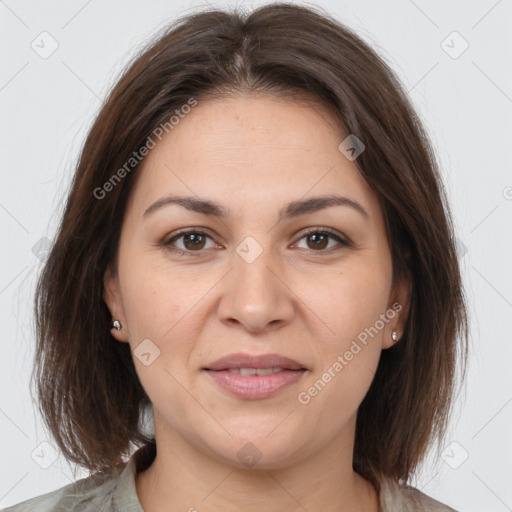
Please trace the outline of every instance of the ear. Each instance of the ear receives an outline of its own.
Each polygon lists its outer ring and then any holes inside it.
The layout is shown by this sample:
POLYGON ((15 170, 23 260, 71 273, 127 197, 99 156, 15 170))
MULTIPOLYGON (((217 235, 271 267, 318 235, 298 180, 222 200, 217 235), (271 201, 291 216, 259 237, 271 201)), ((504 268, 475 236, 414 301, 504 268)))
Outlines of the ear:
POLYGON ((388 302, 388 307, 386 311, 386 316, 390 319, 385 326, 382 345, 383 350, 389 348, 400 341, 401 337, 403 336, 405 324, 409 310, 412 287, 410 279, 403 277, 394 286, 388 302), (397 340, 395 341, 391 338, 394 330, 397 334, 397 340))
POLYGON ((104 273, 104 285, 103 298, 111 314, 113 320, 118 320, 121 324, 121 330, 118 331, 116 328, 111 328, 110 331, 113 337, 122 342, 128 342, 128 331, 125 313, 122 304, 120 287, 117 272, 116 273, 110 265, 104 273))

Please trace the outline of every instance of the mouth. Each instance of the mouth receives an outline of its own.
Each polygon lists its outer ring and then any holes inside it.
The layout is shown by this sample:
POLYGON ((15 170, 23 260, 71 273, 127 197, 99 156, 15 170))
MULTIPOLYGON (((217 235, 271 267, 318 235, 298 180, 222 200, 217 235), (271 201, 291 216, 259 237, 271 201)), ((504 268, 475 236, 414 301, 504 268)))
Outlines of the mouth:
POLYGON ((245 399, 261 399, 273 396, 285 388, 298 382, 309 369, 294 360, 278 354, 270 354, 255 356, 240 353, 227 356, 217 360, 202 369, 213 379, 216 384, 234 396, 245 399))
POLYGON ((306 366, 295 360, 279 354, 273 354, 253 355, 242 353, 237 353, 225 356, 207 365, 202 369, 216 371, 233 369, 234 370, 247 369, 268 370, 272 369, 297 370, 307 370, 306 366))

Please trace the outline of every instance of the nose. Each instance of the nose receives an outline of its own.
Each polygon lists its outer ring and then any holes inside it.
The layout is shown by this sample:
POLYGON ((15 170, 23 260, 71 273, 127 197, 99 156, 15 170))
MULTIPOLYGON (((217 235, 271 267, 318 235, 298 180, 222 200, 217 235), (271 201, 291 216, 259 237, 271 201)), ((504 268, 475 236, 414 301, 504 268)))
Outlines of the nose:
POLYGON ((233 268, 221 282, 223 287, 218 310, 218 314, 221 321, 232 326, 236 324, 242 326, 248 331, 253 333, 270 331, 281 328, 292 321, 296 309, 294 304, 295 296, 288 283, 281 266, 272 257, 271 250, 265 250, 253 261, 246 259, 238 254, 233 254, 233 268))

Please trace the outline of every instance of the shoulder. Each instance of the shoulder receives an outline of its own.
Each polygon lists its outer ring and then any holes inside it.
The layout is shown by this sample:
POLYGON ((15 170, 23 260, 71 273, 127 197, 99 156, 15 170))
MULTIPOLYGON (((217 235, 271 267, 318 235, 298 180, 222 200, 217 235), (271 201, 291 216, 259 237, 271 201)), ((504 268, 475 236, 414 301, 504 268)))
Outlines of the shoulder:
POLYGON ((381 503, 381 512, 393 512, 397 510, 406 510, 409 512, 457 512, 456 510, 430 497, 413 487, 406 485, 401 485, 388 479, 384 479, 381 483, 380 499, 381 503))
POLYGON ((156 446, 153 442, 139 448, 126 462, 119 464, 109 471, 99 472, 70 484, 55 491, 28 500, 11 507, 2 510, 1 512, 92 512, 119 511, 144 512, 137 497, 135 478, 137 471, 142 471, 148 467, 154 459, 156 454, 156 446))
POLYGON ((100 510, 109 510, 117 485, 120 471, 127 463, 123 464, 112 473, 107 474, 103 472, 94 474, 51 492, 25 501, 18 504, 2 510, 3 512, 97 512, 100 510))

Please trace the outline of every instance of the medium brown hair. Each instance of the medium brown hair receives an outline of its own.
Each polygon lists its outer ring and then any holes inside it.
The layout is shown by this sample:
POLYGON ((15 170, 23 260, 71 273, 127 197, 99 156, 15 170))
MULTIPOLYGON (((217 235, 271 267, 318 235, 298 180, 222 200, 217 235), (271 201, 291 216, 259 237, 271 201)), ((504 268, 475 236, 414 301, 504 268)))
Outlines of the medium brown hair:
POLYGON ((146 144, 150 135, 193 97, 197 101, 241 93, 261 93, 294 98, 306 95, 326 105, 347 132, 356 135, 367 147, 355 161, 361 173, 376 194, 383 210, 392 256, 394 282, 403 277, 410 279, 411 293, 404 334, 396 345, 383 351, 373 383, 358 410, 353 464, 356 471, 377 485, 382 475, 406 482, 433 442, 444 433, 453 398, 457 361, 465 362, 467 350, 467 314, 456 250, 451 215, 432 148, 424 130, 398 79, 377 53, 348 28, 322 10, 285 3, 266 5, 246 14, 239 10, 208 10, 183 17, 157 37, 134 60, 111 91, 88 134, 80 156, 58 232, 38 283, 35 298, 37 342, 34 371, 41 415, 66 458, 93 471, 112 468, 129 455, 130 445, 155 444, 141 429, 141 415, 150 402, 136 374, 129 344, 116 342, 109 332, 111 317, 103 298, 105 269, 115 265, 124 211, 141 164, 135 165, 98 200, 96 192, 146 144))

